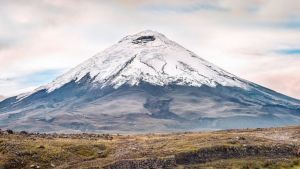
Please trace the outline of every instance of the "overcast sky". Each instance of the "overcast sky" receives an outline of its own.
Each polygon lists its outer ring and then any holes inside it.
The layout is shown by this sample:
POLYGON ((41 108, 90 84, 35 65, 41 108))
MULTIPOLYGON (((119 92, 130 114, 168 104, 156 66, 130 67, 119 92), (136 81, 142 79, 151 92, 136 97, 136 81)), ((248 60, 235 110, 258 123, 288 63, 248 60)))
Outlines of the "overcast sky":
POLYGON ((128 34, 133 34, 148 29, 154 30, 165 34, 169 39, 173 40, 207 60, 240 77, 257 83, 293 97, 300 98, 300 0, 294 0, 164 0, 104 0, 0 0, 0 95, 10 96, 31 90, 52 80, 59 75, 113 44, 128 34))

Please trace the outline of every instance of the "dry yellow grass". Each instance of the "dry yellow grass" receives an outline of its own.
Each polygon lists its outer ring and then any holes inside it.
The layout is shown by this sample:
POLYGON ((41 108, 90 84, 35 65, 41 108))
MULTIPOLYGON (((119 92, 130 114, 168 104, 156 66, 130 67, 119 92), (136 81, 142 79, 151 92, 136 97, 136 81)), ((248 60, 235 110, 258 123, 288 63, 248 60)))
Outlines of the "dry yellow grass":
MULTIPOLYGON (((164 134, 124 135, 103 136, 77 135, 32 135, 10 134, 2 133, 0 136, 0 168, 57 168, 88 168, 95 167, 100 168, 112 162, 124 159, 149 158, 158 157, 168 157, 183 152, 187 152, 197 150, 204 147, 223 146, 232 146, 255 145, 259 146, 263 145, 280 144, 289 144, 300 145, 300 125, 293 127, 265 129, 229 130, 225 131, 207 132, 183 133, 164 134)), ((275 163, 270 159, 255 159, 255 157, 249 157, 249 159, 233 159, 216 161, 197 165, 185 166, 183 167, 205 168, 223 166, 234 168, 244 167, 245 168, 262 168, 267 165, 271 168, 289 167, 295 169, 299 168, 300 164, 299 158, 280 160, 275 159, 275 163)))

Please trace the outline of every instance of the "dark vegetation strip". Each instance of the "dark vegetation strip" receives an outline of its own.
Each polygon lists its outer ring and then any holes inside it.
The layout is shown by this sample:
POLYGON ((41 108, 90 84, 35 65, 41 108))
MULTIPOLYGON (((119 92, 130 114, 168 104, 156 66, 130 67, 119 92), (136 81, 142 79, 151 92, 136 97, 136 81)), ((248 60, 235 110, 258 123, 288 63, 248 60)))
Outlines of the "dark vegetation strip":
POLYGON ((194 151, 185 152, 177 154, 173 157, 163 158, 149 158, 143 159, 121 160, 111 164, 104 167, 104 169, 146 169, 157 168, 170 169, 174 168, 178 165, 182 165, 201 164, 208 162, 219 160, 232 159, 240 159, 248 157, 253 157, 258 158, 256 157, 273 158, 278 158, 297 157, 297 147, 293 145, 287 145, 283 144, 281 145, 259 146, 258 145, 236 146, 216 146, 208 148, 202 148, 198 150, 194 151))

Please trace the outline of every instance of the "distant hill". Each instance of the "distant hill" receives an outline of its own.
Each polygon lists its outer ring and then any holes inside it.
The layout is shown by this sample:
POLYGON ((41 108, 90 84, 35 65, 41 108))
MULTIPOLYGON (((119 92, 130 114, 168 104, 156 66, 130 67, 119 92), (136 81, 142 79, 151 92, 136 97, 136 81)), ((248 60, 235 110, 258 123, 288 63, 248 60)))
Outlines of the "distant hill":
POLYGON ((6 98, 4 96, 0 95, 0 101, 4 100, 6 98))

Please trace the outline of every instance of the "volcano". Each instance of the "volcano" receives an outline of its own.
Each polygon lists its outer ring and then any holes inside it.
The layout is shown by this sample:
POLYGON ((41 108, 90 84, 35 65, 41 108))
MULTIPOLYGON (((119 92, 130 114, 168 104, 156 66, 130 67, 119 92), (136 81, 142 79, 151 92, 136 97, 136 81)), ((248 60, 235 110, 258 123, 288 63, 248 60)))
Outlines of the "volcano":
POLYGON ((87 132, 120 133, 170 132, 209 130, 235 128, 247 128, 272 127, 300 124, 300 101, 240 78, 212 64, 176 43, 170 40, 160 33, 150 30, 127 36, 114 45, 77 66, 48 84, 42 86, 31 92, 8 98, 0 103, 0 127, 35 132, 87 132))

